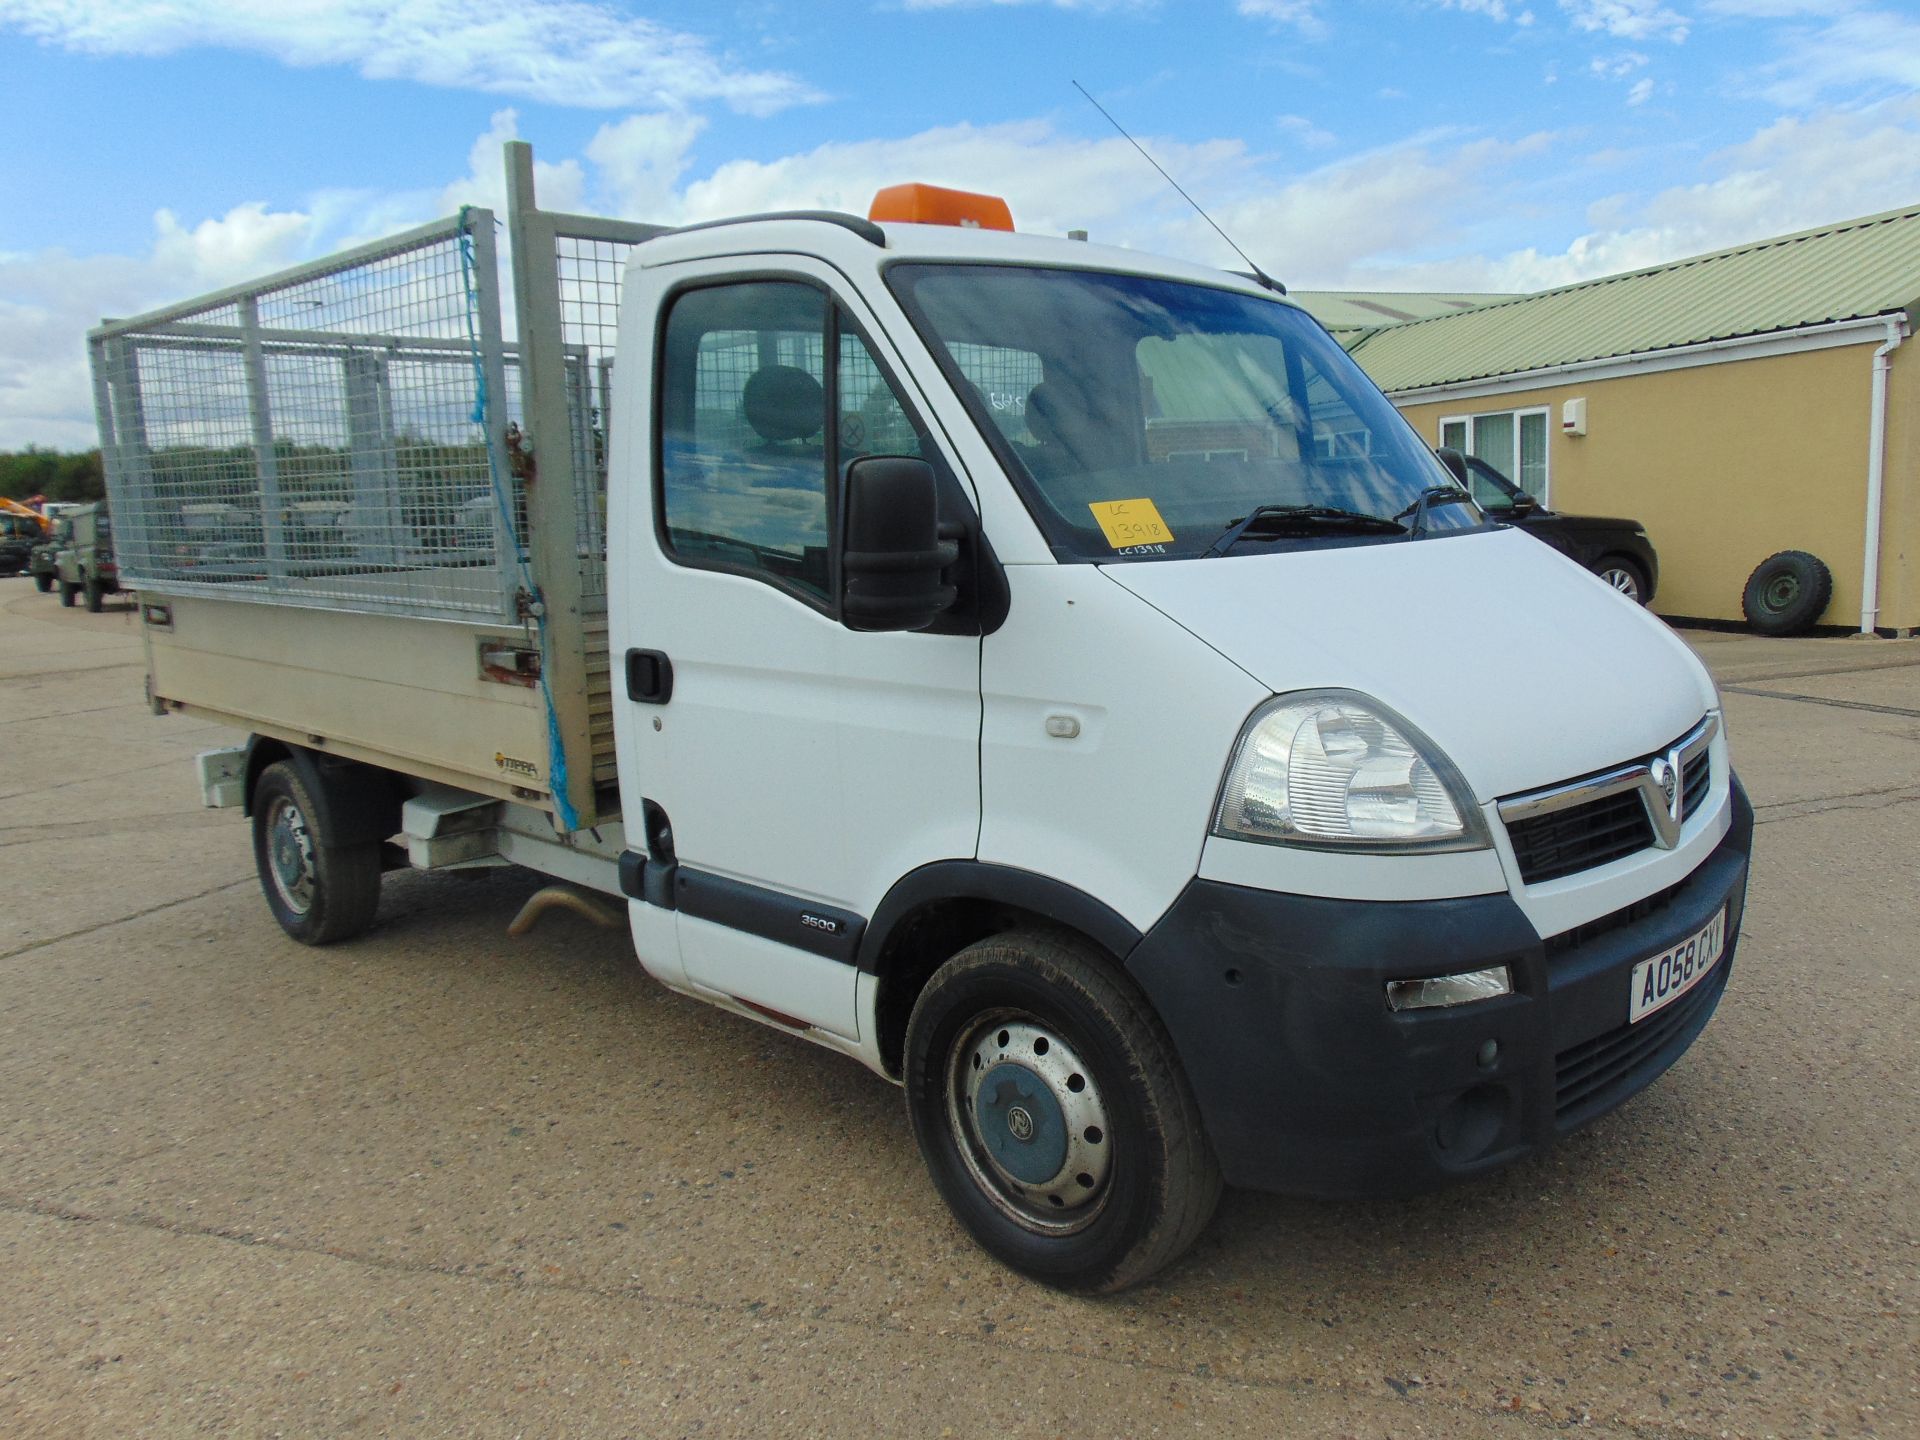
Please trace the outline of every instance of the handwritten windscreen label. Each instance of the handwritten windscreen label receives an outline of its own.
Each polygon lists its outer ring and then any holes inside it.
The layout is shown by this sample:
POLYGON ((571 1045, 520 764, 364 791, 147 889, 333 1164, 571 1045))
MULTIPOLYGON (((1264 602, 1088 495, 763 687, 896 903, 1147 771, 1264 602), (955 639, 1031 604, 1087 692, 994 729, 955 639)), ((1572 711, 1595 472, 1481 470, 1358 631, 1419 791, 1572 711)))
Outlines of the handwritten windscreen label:
POLYGON ((1110 545, 1117 551, 1172 542, 1175 538, 1150 498, 1091 503, 1089 507, 1110 545))

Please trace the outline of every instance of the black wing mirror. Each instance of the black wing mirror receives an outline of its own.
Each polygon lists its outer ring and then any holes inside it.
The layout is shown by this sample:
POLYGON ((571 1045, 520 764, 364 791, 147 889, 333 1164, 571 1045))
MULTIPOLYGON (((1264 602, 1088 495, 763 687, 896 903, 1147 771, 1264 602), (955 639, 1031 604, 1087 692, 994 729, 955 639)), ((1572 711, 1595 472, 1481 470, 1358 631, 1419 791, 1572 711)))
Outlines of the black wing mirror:
POLYGON ((1436 450, 1437 456, 1460 484, 1464 487, 1469 485, 1469 476, 1464 454, 1456 448, 1443 446, 1436 450))
POLYGON ((957 590, 944 574, 958 559, 958 539, 943 537, 938 515, 937 484, 934 468, 924 460, 893 456, 869 456, 853 461, 846 473, 842 566, 842 614, 847 627, 863 631, 910 631, 926 627, 955 602, 957 590))

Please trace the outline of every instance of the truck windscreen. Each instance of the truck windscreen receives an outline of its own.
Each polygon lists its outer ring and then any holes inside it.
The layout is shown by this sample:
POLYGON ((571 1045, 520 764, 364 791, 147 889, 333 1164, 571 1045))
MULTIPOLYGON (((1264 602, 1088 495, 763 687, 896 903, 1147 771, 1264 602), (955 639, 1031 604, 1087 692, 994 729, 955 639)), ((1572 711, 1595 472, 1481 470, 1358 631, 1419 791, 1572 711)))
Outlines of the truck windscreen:
POLYGON ((1223 288, 1126 274, 1008 266, 911 263, 890 267, 888 281, 1005 464, 1060 559, 1086 562, 1260 552, 1275 545, 1368 544, 1481 527, 1486 519, 1470 502, 1420 505, 1422 494, 1454 484, 1445 468, 1334 340, 1311 318, 1291 305, 1223 288), (1248 516, 1256 517, 1218 551, 1215 545, 1248 516))

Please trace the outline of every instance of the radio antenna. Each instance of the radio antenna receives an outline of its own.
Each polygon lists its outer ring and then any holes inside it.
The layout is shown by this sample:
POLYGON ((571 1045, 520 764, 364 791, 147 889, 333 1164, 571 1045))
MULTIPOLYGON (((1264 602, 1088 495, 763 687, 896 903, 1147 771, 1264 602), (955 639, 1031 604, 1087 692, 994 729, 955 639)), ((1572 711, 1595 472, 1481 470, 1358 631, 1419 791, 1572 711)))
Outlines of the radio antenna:
POLYGON ((1142 156, 1195 211, 1248 265, 1254 279, 1266 288, 1283 295, 1287 293, 1286 286, 1265 273, 1247 254, 1178 183, 1080 82, 1073 80, 1072 84, 1083 96, 1142 156))

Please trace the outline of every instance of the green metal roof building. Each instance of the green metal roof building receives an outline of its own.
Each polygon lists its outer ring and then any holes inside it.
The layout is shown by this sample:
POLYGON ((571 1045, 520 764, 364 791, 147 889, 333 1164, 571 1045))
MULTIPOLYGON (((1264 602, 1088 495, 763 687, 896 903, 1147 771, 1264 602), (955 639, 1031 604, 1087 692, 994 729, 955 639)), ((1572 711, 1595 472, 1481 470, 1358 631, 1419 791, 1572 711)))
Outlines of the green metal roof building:
POLYGON ((1671 615, 1737 620, 1747 573, 1774 551, 1799 548, 1817 554, 1833 572, 1836 594, 1823 622, 1911 632, 1920 622, 1920 347, 1901 348, 1920 298, 1920 204, 1631 272, 1341 336, 1353 354, 1429 441, 1469 448, 1561 510, 1629 514, 1645 521, 1663 563, 1656 608, 1671 615))
POLYGON ((1345 344, 1350 346, 1383 327, 1456 314, 1496 302, 1526 297, 1494 293, 1428 292, 1292 291, 1288 294, 1345 344))

